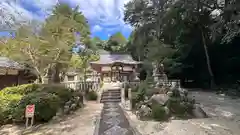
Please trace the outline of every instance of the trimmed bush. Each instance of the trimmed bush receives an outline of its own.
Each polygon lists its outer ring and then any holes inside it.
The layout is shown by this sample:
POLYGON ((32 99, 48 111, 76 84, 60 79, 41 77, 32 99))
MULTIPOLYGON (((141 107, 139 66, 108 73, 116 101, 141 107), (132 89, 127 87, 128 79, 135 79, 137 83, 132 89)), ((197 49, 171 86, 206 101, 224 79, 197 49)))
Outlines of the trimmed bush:
POLYGON ((64 105, 64 103, 70 100, 73 96, 74 91, 70 89, 60 85, 43 85, 41 89, 38 90, 41 92, 45 92, 57 95, 61 100, 60 103, 61 101, 61 105, 64 105))
POLYGON ((35 119, 38 121, 49 121, 52 117, 56 115, 58 108, 60 108, 60 99, 57 95, 45 92, 34 92, 23 97, 20 101, 20 102, 16 108, 15 110, 14 108, 13 119, 15 121, 23 121, 22 116, 24 116, 25 111, 25 107, 30 104, 34 104, 35 106, 35 119))
POLYGON ((14 117, 12 115, 15 110, 14 109, 16 106, 17 108, 18 103, 22 97, 21 95, 15 94, 9 95, 11 94, 5 95, 1 93, 0 94, 0 123, 6 123, 10 121, 12 121, 10 120, 14 117))
POLYGON ((193 106, 195 102, 187 101, 186 102, 181 100, 180 98, 172 97, 168 100, 167 104, 167 108, 168 107, 170 111, 173 116, 182 117, 182 118, 187 116, 190 115, 191 115, 193 108, 193 106))
POLYGON ((56 85, 48 85, 28 84, 24 84, 26 85, 22 85, 13 87, 7 87, 0 91, 0 124, 3 124, 9 122, 22 122, 24 121, 25 113, 25 109, 26 105, 33 104, 35 104, 35 112, 36 112, 35 116, 35 120, 38 121, 49 121, 52 117, 56 115, 57 111, 62 108, 63 109, 66 102, 71 101, 72 103, 76 103, 77 107, 82 107, 81 103, 83 102, 83 98, 81 93, 73 91, 72 89, 65 88, 64 86, 56 85))
POLYGON ((17 94, 24 95, 32 92, 37 90, 37 89, 41 87, 40 85, 36 84, 23 84, 25 85, 21 85, 12 87, 7 87, 1 90, 1 93, 4 94, 17 94))
POLYGON ((86 95, 87 100, 94 101, 96 101, 98 97, 97 93, 94 91, 89 91, 86 95))
POLYGON ((159 121, 163 121, 168 119, 168 116, 164 107, 156 104, 152 106, 152 118, 155 120, 159 121))

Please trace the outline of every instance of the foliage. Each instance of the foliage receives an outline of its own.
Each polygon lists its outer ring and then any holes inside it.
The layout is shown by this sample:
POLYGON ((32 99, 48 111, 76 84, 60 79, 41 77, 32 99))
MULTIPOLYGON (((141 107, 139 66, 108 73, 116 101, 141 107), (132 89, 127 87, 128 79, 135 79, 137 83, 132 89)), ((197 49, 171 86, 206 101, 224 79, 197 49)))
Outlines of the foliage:
POLYGON ((21 27, 17 30, 15 34, 15 38, 10 38, 5 42, 0 42, 3 46, 2 50, 6 53, 3 55, 11 58, 21 63, 25 63, 34 69, 38 76, 39 82, 43 82, 43 78, 48 76, 52 73, 53 74, 58 74, 55 76, 59 76, 60 69, 66 68, 69 63, 72 53, 71 51, 74 45, 75 39, 74 32, 80 32, 82 37, 81 39, 87 46, 90 42, 90 31, 86 20, 84 16, 78 11, 78 7, 74 9, 65 4, 57 4, 53 11, 53 14, 49 16, 44 24, 37 24, 33 23, 29 25, 25 25, 21 27))
POLYGON ((181 118, 187 117, 192 114, 193 106, 195 104, 194 100, 191 99, 187 97, 183 97, 183 98, 179 96, 176 96, 176 93, 172 95, 169 99, 167 103, 167 107, 168 107, 170 111, 172 116, 183 117, 181 118))
POLYGON ((224 3, 220 3, 216 0, 195 0, 189 1, 181 0, 177 1, 167 0, 151 0, 147 1, 143 0, 131 1, 125 5, 125 16, 124 20, 135 28, 130 37, 126 47, 129 52, 137 59, 143 61, 154 61, 163 63, 165 66, 165 70, 168 74, 170 78, 180 78, 183 80, 193 80, 195 87, 204 86, 202 85, 214 86, 214 84, 229 83, 234 83, 238 80, 240 75, 237 71, 239 67, 239 47, 237 44, 239 41, 239 24, 238 22, 240 9, 236 6, 238 1, 232 0, 224 3))
POLYGON ((65 102, 66 102, 70 100, 73 96, 73 90, 70 89, 60 85, 45 85, 40 88, 42 89, 39 89, 39 92, 44 92, 56 95, 57 96, 61 99, 60 102, 62 106, 65 102))
POLYGON ((25 109, 26 105, 33 104, 35 105, 35 117, 36 121, 49 121, 52 117, 56 115, 57 112, 60 107, 60 100, 61 100, 57 95, 46 92, 33 92, 35 93, 31 93, 23 97, 20 101, 18 105, 14 110, 13 115, 13 120, 16 121, 23 121, 22 116, 24 116, 25 109))
POLYGON ((89 63, 89 62, 98 60, 99 58, 99 56, 95 54, 84 55, 78 54, 80 55, 76 54, 73 54, 71 58, 69 67, 73 68, 74 69, 79 71, 84 72, 84 69, 86 69, 90 66, 89 63))
POLYGON ((152 106, 152 117, 154 120, 161 121, 167 120, 169 116, 168 116, 164 107, 156 104, 152 106))
POLYGON ((14 108, 16 108, 18 104, 18 103, 21 99, 24 96, 17 94, 6 94, 0 93, 0 119, 1 117, 0 122, 0 124, 10 122, 13 117, 13 113, 15 112, 14 108))
POLYGON ((40 85, 36 84, 23 84, 25 85, 21 85, 12 87, 7 87, 3 89, 2 89, 0 93, 2 93, 4 95, 10 94, 14 94, 25 95, 34 91, 35 91, 40 88, 40 85))
POLYGON ((138 88, 138 90, 136 96, 136 101, 137 103, 141 101, 144 101, 146 94, 147 89, 148 91, 148 86, 146 82, 142 82, 142 84, 141 82, 138 88))
POLYGON ((100 48, 113 53, 125 53, 126 51, 126 45, 127 41, 125 37, 121 34, 123 33, 118 32, 116 33, 111 36, 110 36, 108 40, 104 42, 105 41, 98 41, 98 46, 101 46, 98 48, 100 48))
MULTIPOLYGON (((58 85, 45 85, 29 84, 25 84, 27 85, 23 85, 12 87, 8 87, 0 91, 0 123, 2 124, 8 122, 23 122, 24 120, 25 106, 31 104, 35 104, 36 109, 35 112, 36 112, 35 119, 38 121, 46 121, 50 120, 53 116, 55 116, 57 111, 61 108, 63 108, 66 102, 73 99, 77 97, 82 97, 82 95, 73 91, 73 90, 58 85)), ((82 102, 81 99, 80 102, 82 102)))
POLYGON ((98 97, 98 94, 94 91, 89 91, 86 96, 87 96, 87 100, 94 101, 96 101, 98 97))

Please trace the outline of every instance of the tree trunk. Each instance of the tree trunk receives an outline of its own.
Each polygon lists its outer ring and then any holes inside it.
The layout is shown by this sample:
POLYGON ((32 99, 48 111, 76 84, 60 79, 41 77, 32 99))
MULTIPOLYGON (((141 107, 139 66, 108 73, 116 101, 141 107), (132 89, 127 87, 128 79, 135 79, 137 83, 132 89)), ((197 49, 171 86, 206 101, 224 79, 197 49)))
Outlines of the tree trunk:
POLYGON ((52 73, 52 79, 53 83, 60 83, 61 82, 60 75, 60 65, 58 62, 53 68, 54 71, 52 73))
POLYGON ((215 85, 214 76, 212 69, 209 55, 206 43, 205 37, 202 29, 201 31, 203 44, 204 50, 205 53, 207 66, 210 77, 210 86, 212 89, 215 85))
POLYGON ((44 77, 43 76, 39 74, 37 78, 36 83, 43 84, 44 81, 43 80, 44 77))

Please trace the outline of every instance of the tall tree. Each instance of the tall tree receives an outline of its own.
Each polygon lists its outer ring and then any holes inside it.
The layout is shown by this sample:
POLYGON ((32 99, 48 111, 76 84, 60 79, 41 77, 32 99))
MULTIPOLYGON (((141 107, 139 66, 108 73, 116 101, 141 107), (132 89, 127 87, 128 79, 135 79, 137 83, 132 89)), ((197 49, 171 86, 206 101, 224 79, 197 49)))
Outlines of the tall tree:
POLYGON ((45 23, 40 27, 36 29, 35 25, 21 27, 16 33, 15 39, 9 39, 6 43, 6 45, 8 52, 7 54, 14 59, 20 62, 27 63, 34 68, 38 76, 39 82, 43 82, 43 77, 48 77, 52 78, 51 74, 52 75, 59 76, 60 70, 68 65, 72 54, 72 48, 75 42, 74 32, 81 32, 82 36, 81 40, 87 44, 90 39, 89 33, 89 28, 86 21, 85 17, 79 12, 76 7, 74 10, 67 5, 63 4, 58 4, 53 11, 53 14, 47 18, 45 23))
MULTIPOLYGON (((211 60, 209 53, 209 47, 214 43, 210 40, 213 36, 213 32, 210 26, 214 23, 214 19, 212 15, 214 11, 218 10, 220 6, 219 5, 216 0, 195 0, 191 1, 181 0, 177 1, 167 0, 153 0, 147 1, 141 0, 137 1, 131 1, 126 5, 125 16, 125 20, 136 28, 135 29, 132 39, 141 49, 145 59, 149 54, 155 57, 155 59, 161 59, 161 57, 156 57, 159 55, 165 55, 156 53, 160 52, 156 50, 163 50, 164 46, 168 45, 177 51, 172 58, 178 60, 174 62, 181 60, 186 59, 196 46, 200 44, 202 45, 201 49, 205 56, 201 56, 206 59, 205 60, 207 67, 208 74, 212 87, 214 84, 214 75, 212 67, 211 60), (181 57, 179 57, 179 53, 181 53, 181 57), (157 55, 152 55, 155 53, 157 55), (178 55, 178 58, 175 57, 178 55)), ((176 65, 184 65, 182 64, 173 64, 176 65)))
POLYGON ((125 37, 123 36, 121 32, 118 32, 113 35, 111 36, 110 37, 107 42, 103 44, 103 49, 104 49, 111 52, 120 52, 118 53, 123 52, 125 52, 125 48, 127 41, 125 37))

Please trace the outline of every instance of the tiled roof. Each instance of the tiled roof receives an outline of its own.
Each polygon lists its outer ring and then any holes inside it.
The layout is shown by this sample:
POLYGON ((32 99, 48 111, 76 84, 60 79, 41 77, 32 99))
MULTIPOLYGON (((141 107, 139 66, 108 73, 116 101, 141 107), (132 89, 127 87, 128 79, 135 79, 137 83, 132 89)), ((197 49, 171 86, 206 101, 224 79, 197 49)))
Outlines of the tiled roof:
POLYGON ((90 62, 93 64, 112 64, 117 62, 121 63, 130 64, 139 64, 140 62, 133 60, 131 56, 126 54, 100 54, 100 59, 98 61, 90 62))
POLYGON ((10 58, 4 57, 0 57, 0 67, 9 68, 19 69, 23 69, 23 66, 18 63, 14 61, 9 59, 10 58))

